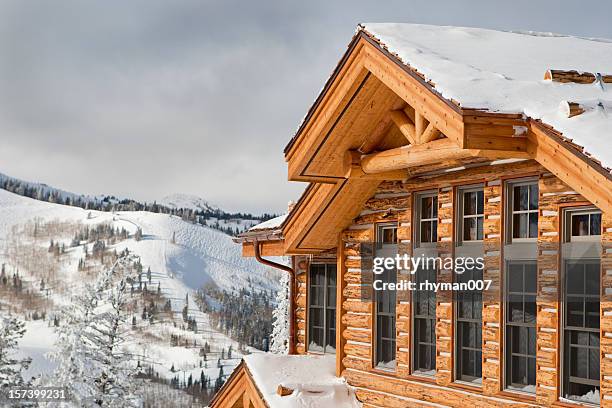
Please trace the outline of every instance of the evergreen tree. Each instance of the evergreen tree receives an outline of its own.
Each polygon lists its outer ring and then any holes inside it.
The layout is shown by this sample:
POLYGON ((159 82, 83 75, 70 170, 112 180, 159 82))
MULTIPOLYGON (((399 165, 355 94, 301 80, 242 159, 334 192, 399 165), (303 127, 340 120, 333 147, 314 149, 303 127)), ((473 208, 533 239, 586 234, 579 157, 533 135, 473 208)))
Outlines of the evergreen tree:
POLYGON ((93 284, 86 285, 83 295, 78 296, 73 304, 62 312, 63 325, 58 331, 58 339, 52 357, 59 364, 47 383, 53 386, 67 387, 78 406, 123 407, 139 406, 137 392, 140 392, 135 376, 137 372, 132 363, 132 357, 121 350, 121 346, 125 340, 125 334, 122 329, 125 318, 126 294, 126 272, 131 270, 131 256, 122 256, 99 276, 93 284), (113 284, 113 278, 118 275, 118 284, 113 284))
POLYGON ((14 353, 18 346, 18 341, 22 338, 25 333, 25 323, 13 317, 6 317, 0 316, 0 388, 7 386, 14 386, 23 385, 24 383, 21 373, 23 369, 27 369, 31 361, 30 359, 20 359, 15 357, 14 353))

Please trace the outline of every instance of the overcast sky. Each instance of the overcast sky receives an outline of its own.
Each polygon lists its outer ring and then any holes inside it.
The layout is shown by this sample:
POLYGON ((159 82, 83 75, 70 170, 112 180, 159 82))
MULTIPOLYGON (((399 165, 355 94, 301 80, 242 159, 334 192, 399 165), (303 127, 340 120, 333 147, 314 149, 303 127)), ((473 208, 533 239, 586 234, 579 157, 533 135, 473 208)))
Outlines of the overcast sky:
MULTIPOLYGON (((42 1, 0 1, 0 172, 24 179, 43 182, 78 193, 111 194, 150 201, 175 193, 196 194, 228 210, 283 212, 288 200, 297 198, 305 185, 285 181, 287 172, 282 151, 348 44, 358 22, 411 22, 520 30, 549 31, 583 36, 612 38, 611 1, 434 1, 347 1, 277 0, 213 1, 153 0, 131 1, 42 1)), ((516 50, 518 64, 521 50, 516 50)))

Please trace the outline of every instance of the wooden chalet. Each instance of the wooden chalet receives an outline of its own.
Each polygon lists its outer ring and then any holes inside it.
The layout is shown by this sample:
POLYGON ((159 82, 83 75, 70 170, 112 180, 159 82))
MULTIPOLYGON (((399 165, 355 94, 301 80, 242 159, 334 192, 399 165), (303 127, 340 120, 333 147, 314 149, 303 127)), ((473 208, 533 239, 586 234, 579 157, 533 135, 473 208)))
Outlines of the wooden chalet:
MULTIPOLYGON (((309 183, 301 198, 286 218, 236 237, 247 257, 291 256, 292 292, 292 354, 335 354, 336 375, 345 378, 364 407, 503 407, 599 405, 612 408, 612 147, 612 77, 598 72, 612 72, 612 43, 571 37, 401 24, 368 24, 359 27, 347 50, 285 151, 289 180, 309 183), (363 300, 364 281, 362 244, 372 242, 380 253, 457 257, 475 254, 484 258, 484 269, 472 271, 469 277, 491 280, 493 285, 482 293, 421 292, 363 300)), ((255 404, 257 384, 237 374, 225 385, 211 406, 272 406, 263 398, 255 404), (229 405, 222 402, 230 390, 239 394, 234 378, 243 382, 249 397, 229 405)), ((397 270, 396 279, 450 282, 467 278, 440 267, 432 272, 397 270)))

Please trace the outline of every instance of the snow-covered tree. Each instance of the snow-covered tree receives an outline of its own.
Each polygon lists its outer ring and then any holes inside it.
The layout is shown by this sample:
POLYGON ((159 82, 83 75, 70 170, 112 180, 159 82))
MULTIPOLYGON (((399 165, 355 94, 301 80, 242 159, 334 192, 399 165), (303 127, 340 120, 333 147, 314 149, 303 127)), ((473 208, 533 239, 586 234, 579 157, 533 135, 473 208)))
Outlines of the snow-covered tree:
POLYGON ((7 386, 21 385, 24 383, 21 372, 29 366, 31 359, 19 359, 14 357, 14 352, 18 345, 18 341, 25 334, 25 325, 22 321, 10 316, 0 316, 0 387, 7 386))
POLYGON ((280 287, 276 297, 276 306, 273 312, 273 326, 271 338, 270 351, 274 353, 284 354, 288 353, 289 333, 289 293, 290 279, 287 273, 284 272, 280 280, 280 287))
POLYGON ((103 272, 93 284, 87 285, 82 295, 77 297, 70 307, 63 311, 62 316, 63 325, 58 332, 57 349, 50 356, 60 364, 49 380, 49 385, 67 387, 79 406, 88 407, 130 407, 139 405, 137 394, 137 364, 122 348, 128 328, 126 324, 127 274, 132 265, 132 257, 124 253, 111 267, 103 272))

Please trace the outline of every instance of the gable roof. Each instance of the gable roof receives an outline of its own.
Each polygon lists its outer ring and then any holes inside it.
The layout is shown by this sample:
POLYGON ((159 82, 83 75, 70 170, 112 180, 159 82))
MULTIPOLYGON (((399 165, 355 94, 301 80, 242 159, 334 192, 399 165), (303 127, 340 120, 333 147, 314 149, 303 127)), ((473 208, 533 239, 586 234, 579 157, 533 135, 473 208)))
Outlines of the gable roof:
POLYGON ((380 23, 365 23, 358 28, 399 59, 422 75, 444 98, 457 102, 460 107, 507 113, 520 113, 548 124, 584 148, 586 154, 596 158, 609 171, 612 167, 612 108, 612 84, 601 84, 597 82, 591 84, 561 83, 544 80, 545 71, 552 69, 575 70, 581 72, 612 73, 612 40, 583 38, 547 33, 523 32, 505 32, 486 29, 410 24, 380 23), (563 101, 577 102, 594 108, 577 117, 567 118, 559 108, 563 101))
MULTIPOLYGON (((608 83, 561 83, 543 80, 546 70, 590 69, 595 72, 606 70, 610 56, 600 57, 612 46, 611 42, 547 34, 499 32, 492 30, 400 24, 366 24, 359 27, 347 50, 285 150, 290 180, 311 182, 310 186, 282 226, 286 253, 310 253, 331 248, 337 244, 338 233, 347 227, 382 180, 405 180, 461 164, 485 165, 499 159, 534 159, 602 210, 612 210, 612 177, 608 142, 611 125, 605 110, 610 108, 608 83), (582 104, 587 112, 569 119, 559 112, 559 102, 568 99, 582 104), (412 132, 427 125, 427 142, 411 140, 409 129, 400 130, 406 121, 411 122, 412 132), (435 154, 441 153, 442 144, 453 152, 443 160, 435 154), (571 61, 560 66, 568 57, 572 53, 571 61), (435 140, 438 134, 447 141, 435 140), (574 49, 580 45, 589 51, 574 49), (532 63, 542 54, 542 61, 532 63), (526 68, 516 64, 533 64, 526 68), (554 126, 566 129, 564 134, 554 126), (545 45, 554 40, 558 45, 545 45)), ((602 77, 612 82, 612 75, 602 77)))

